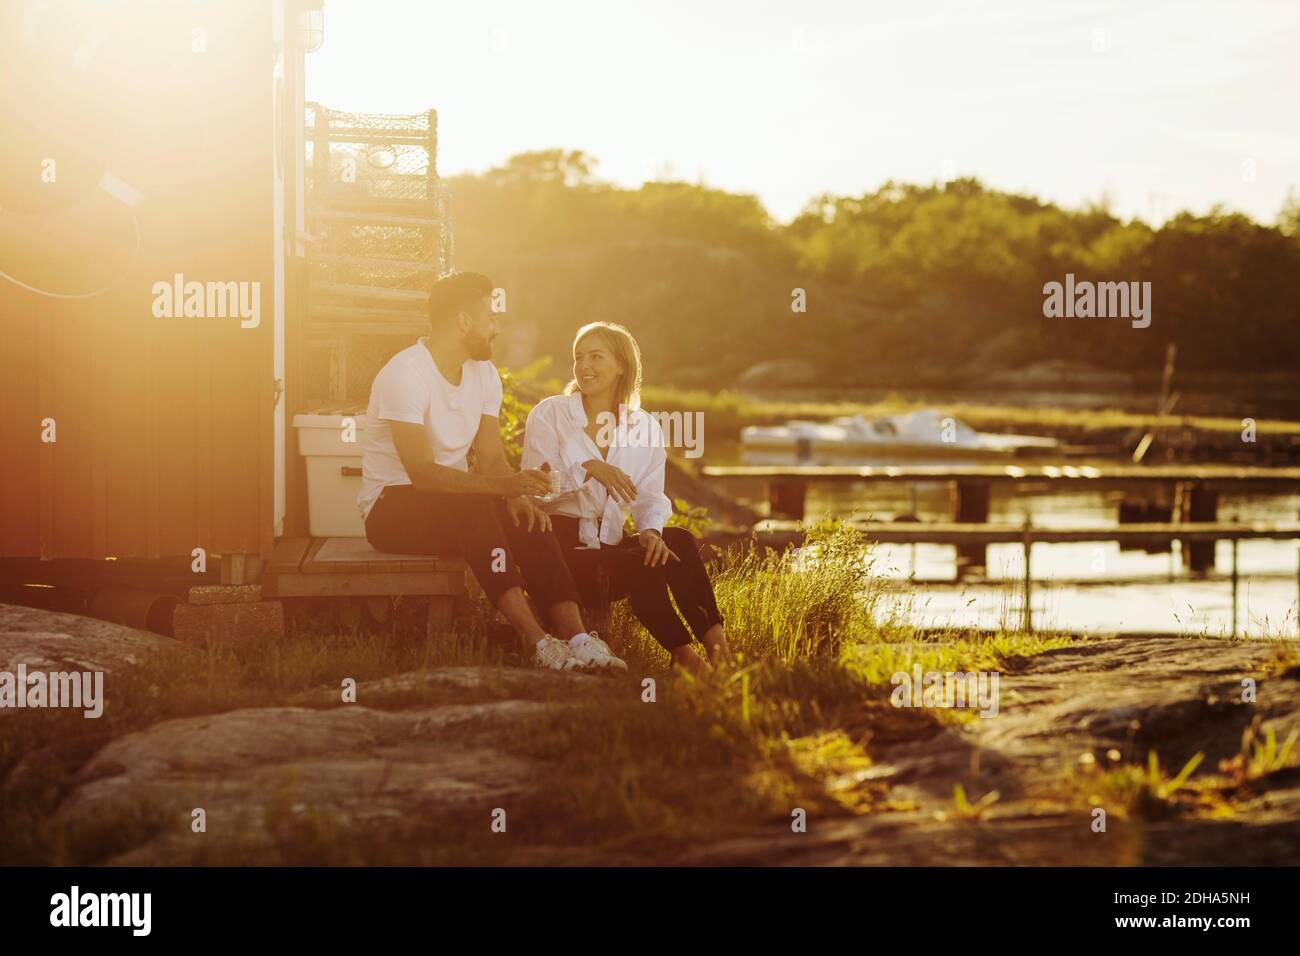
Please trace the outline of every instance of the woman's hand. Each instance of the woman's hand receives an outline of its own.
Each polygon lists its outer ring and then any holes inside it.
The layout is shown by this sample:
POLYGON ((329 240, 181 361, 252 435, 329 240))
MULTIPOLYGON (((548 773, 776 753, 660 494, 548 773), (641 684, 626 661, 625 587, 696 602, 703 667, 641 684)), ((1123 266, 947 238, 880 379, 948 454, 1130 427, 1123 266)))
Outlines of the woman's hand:
POLYGON ((629 503, 637 497, 637 487, 630 477, 621 469, 606 462, 595 459, 591 459, 583 463, 584 468, 590 476, 601 482, 616 499, 622 503, 629 503))
POLYGON ((652 530, 645 530, 638 533, 638 539, 645 552, 644 565, 652 567, 667 564, 670 559, 680 561, 679 557, 667 546, 659 532, 652 530))

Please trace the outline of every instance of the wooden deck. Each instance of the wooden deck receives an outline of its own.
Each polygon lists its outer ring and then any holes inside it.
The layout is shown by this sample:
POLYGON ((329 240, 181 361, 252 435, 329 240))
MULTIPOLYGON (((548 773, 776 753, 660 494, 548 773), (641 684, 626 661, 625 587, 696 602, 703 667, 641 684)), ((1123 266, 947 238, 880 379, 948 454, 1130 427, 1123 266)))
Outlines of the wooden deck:
POLYGON ((336 537, 332 538, 281 538, 263 572, 262 583, 263 594, 269 597, 310 597, 426 595, 453 598, 467 593, 467 566, 459 559, 450 559, 433 555, 405 555, 381 553, 374 550, 364 538, 336 537))

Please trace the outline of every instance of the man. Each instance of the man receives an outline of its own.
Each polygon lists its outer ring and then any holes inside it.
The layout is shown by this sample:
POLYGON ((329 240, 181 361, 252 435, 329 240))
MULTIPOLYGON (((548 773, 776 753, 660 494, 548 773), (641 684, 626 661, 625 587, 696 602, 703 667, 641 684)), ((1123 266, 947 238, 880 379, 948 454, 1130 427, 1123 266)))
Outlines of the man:
POLYGON ((602 640, 586 631, 581 619, 577 591, 547 517, 529 496, 546 494, 551 486, 545 473, 535 470, 514 473, 507 463, 498 419, 503 392, 499 374, 490 360, 499 325, 490 305, 493 283, 481 274, 460 272, 436 282, 428 299, 430 334, 394 356, 375 377, 368 406, 363 451, 363 485, 358 500, 370 544, 380 552, 456 554, 467 562, 483 590, 516 630, 537 667, 561 670, 580 667, 627 669, 602 640), (525 585, 563 640, 551 636, 535 618, 522 590, 525 585), (477 471, 468 472, 468 451, 473 447, 477 471))

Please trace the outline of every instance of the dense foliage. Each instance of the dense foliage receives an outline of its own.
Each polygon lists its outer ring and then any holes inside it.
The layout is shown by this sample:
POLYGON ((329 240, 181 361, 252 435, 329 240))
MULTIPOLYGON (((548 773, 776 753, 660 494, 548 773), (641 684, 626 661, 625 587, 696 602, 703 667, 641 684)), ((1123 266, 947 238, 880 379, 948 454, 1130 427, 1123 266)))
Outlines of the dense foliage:
POLYGON ((993 191, 971 178, 930 186, 888 183, 864 197, 817 197, 789 226, 774 223, 756 198, 683 182, 651 182, 637 189, 620 189, 596 179, 589 156, 553 149, 514 157, 502 167, 452 180, 458 265, 488 273, 509 292, 510 314, 535 332, 534 346, 563 369, 574 328, 599 317, 625 323, 637 333, 645 352, 648 382, 682 385, 726 385, 757 362, 804 359, 822 384, 970 384, 986 373, 1056 358, 1119 370, 1158 370, 1167 342, 1178 343, 1180 369, 1294 369, 1300 350, 1294 324, 1300 309, 1300 204, 1290 201, 1273 227, 1218 208, 1204 217, 1181 213, 1156 230, 1141 221, 1121 222, 1100 204, 1073 211, 1031 197, 993 191), (1069 274, 1095 281, 1151 281, 1153 324, 1139 331, 1122 319, 1045 319, 1043 285, 1069 274), (807 292, 807 313, 792 312, 792 289, 807 292))

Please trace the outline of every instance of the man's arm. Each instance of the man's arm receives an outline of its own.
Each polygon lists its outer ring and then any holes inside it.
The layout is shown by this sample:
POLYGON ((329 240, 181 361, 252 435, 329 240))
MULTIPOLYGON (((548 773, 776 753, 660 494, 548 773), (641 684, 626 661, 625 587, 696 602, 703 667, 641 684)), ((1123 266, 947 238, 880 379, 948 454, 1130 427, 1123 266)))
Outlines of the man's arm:
MULTIPOLYGON (((513 474, 506 458, 499 421, 496 417, 484 414, 474 443, 477 466, 481 475, 490 477, 513 474)), ((526 495, 544 495, 550 491, 550 480, 541 470, 525 470, 515 477, 538 476, 545 487, 540 490, 529 490, 507 500, 507 510, 515 526, 520 526, 522 518, 527 518, 527 530, 531 532, 535 526, 542 531, 551 531, 550 517, 526 495)))
MULTIPOLYGON (((474 441, 475 454, 479 473, 484 476, 507 476, 513 474, 507 460, 500 430, 499 419, 485 414, 481 416, 479 428, 474 441)), ((547 488, 539 492, 532 492, 538 494, 546 494, 549 489, 549 483, 547 488)))
MULTIPOLYGON (((403 466, 415 487, 429 492, 459 494, 489 494, 510 497, 526 494, 544 494, 549 486, 545 477, 536 472, 512 474, 507 466, 503 472, 473 474, 438 464, 434 458, 433 449, 424 425, 389 421, 395 447, 403 466)), ((480 425, 479 439, 484 430, 480 425)))

